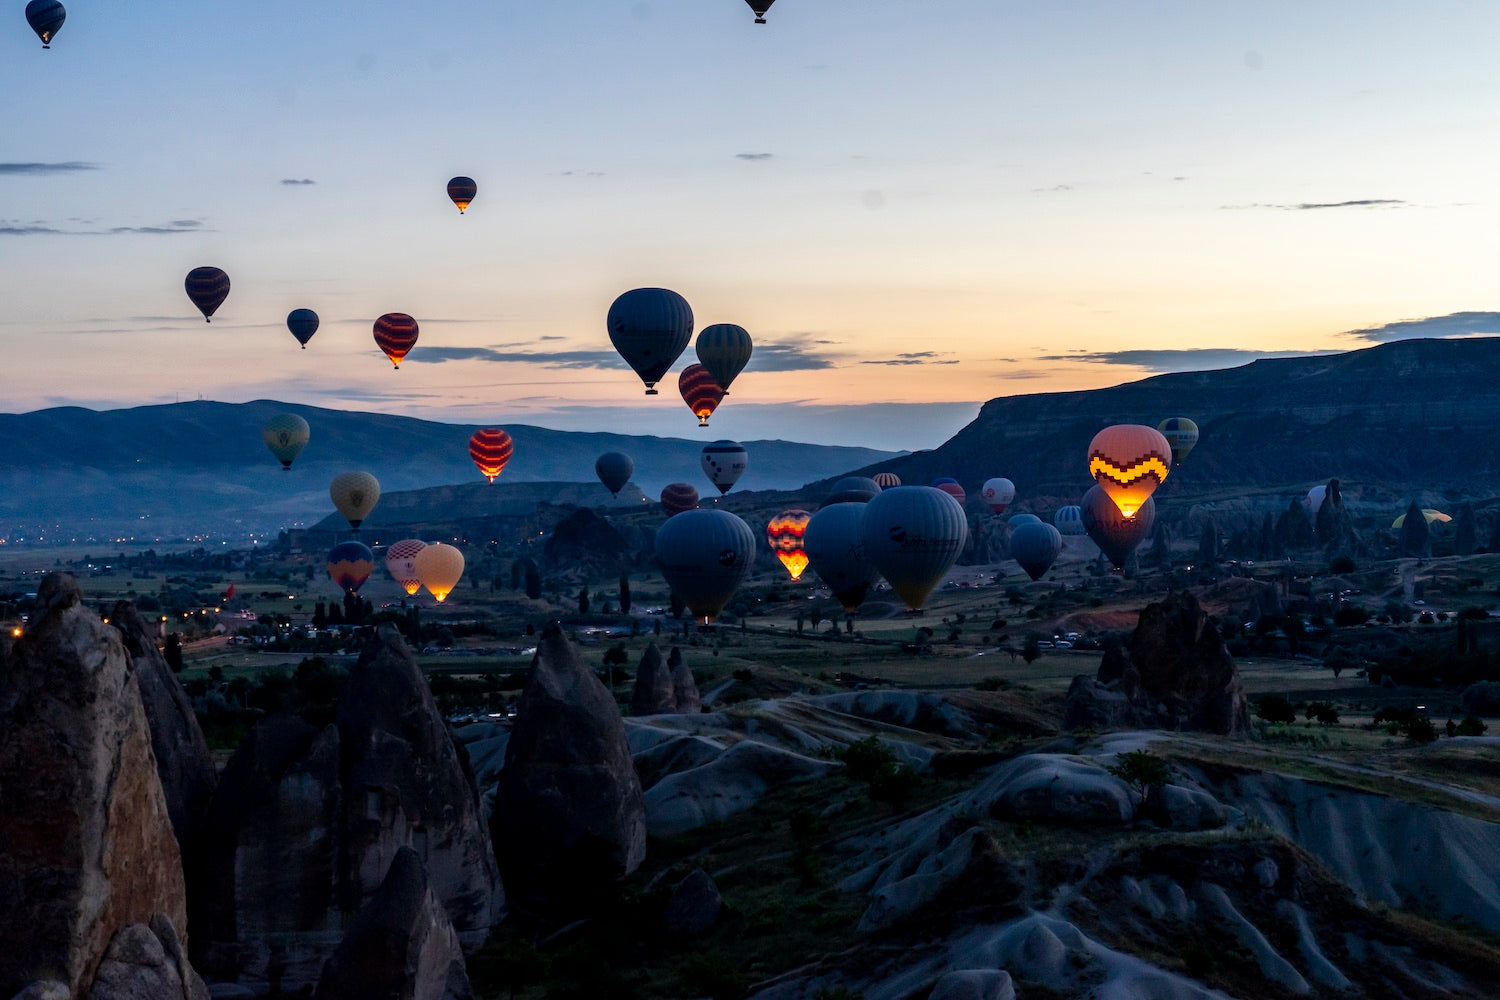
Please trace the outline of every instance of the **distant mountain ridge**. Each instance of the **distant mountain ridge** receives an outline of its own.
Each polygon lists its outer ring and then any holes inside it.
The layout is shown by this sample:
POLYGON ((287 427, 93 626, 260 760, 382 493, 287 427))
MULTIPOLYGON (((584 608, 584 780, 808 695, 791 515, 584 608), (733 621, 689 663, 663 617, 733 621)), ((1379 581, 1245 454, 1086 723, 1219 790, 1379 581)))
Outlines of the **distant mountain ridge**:
MULTIPOLYGON (((22 525, 32 538, 40 525, 63 524, 96 535, 137 535, 264 530, 317 520, 333 510, 326 486, 337 472, 360 469, 374 473, 388 493, 483 481, 467 455, 467 442, 478 424, 452 424, 406 417, 259 400, 239 404, 199 401, 100 411, 71 406, 0 416, 0 433, 11 444, 0 477, 0 535, 13 534, 22 525), (311 425, 310 442, 290 472, 284 472, 262 442, 261 429, 267 419, 282 412, 302 415, 311 425)), ((698 439, 561 431, 509 422, 503 425, 515 441, 514 457, 501 475, 504 482, 596 483, 593 460, 604 451, 623 451, 635 461, 634 486, 653 498, 670 481, 687 481, 704 491, 712 489, 698 464, 702 445, 714 439, 711 427, 698 439)), ((903 453, 762 439, 744 442, 752 458, 738 489, 791 489, 903 453)))

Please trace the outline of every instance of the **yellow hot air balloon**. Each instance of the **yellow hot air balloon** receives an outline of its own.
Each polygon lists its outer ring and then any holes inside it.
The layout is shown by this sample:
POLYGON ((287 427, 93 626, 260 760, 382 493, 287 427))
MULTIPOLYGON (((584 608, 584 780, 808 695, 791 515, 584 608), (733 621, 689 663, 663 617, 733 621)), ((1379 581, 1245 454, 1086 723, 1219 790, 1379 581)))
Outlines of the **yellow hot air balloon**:
POLYGON ((456 547, 439 542, 429 544, 415 555, 414 564, 418 579, 432 594, 439 603, 443 602, 461 578, 465 563, 462 552, 456 547))
POLYGON ((1167 440, 1172 451, 1173 465, 1180 464, 1194 448, 1200 437, 1199 428, 1193 420, 1183 417, 1166 418, 1158 424, 1157 428, 1167 440))
POLYGON ((282 414, 271 417, 263 427, 263 439, 269 449, 282 465, 285 472, 289 471, 293 462, 309 441, 310 429, 306 420, 296 414, 282 414))
POLYGON ((348 521, 352 529, 357 533, 360 525, 373 509, 380 498, 380 484, 374 476, 366 472, 345 472, 335 477, 330 485, 330 496, 336 508, 348 521))
POLYGON ((1165 437, 1157 429, 1144 425, 1122 424, 1107 427, 1095 435, 1089 447, 1088 462, 1090 474, 1128 520, 1134 515, 1168 475, 1171 463, 1171 448, 1165 437))

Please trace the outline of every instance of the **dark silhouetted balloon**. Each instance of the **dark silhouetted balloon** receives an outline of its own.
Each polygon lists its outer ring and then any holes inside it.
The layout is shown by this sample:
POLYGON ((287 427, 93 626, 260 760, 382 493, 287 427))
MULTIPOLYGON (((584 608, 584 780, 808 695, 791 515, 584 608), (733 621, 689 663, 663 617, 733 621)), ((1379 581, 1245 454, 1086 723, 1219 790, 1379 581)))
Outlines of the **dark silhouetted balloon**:
POLYGON ((319 328, 319 318, 316 312, 310 309, 298 308, 289 313, 287 320, 288 329, 305 349, 308 342, 319 328))
POLYGON ((845 610, 852 613, 862 604, 870 588, 878 578, 879 572, 868 555, 863 536, 863 519, 867 502, 844 502, 824 506, 812 516, 806 527, 804 542, 810 565, 845 610))
POLYGON ((968 539, 967 517, 955 498, 934 487, 902 486, 883 491, 867 503, 863 519, 863 539, 870 558, 895 592, 912 611, 920 611, 926 599, 958 558, 968 539))
POLYGON ((722 494, 727 493, 748 467, 748 454, 745 448, 736 441, 720 440, 704 446, 700 458, 700 463, 706 475, 722 494))
POLYGON ((700 362, 726 394, 735 377, 745 368, 751 357, 753 346, 750 336, 742 327, 734 324, 715 324, 707 327, 699 333, 695 343, 695 351, 700 362))
POLYGON ((185 290, 190 300, 203 314, 207 323, 219 306, 225 301, 230 290, 230 280, 226 272, 217 267, 205 266, 192 269, 185 278, 185 290))
POLYGON ((1035 514, 1022 512, 1015 514, 1007 518, 1007 525, 1013 528, 1029 523, 1040 523, 1042 519, 1035 514))
POLYGON ((504 468, 512 456, 513 443, 510 435, 502 429, 494 428, 486 428, 475 431, 469 442, 469 455, 482 474, 492 483, 504 468))
POLYGON ((374 569, 374 555, 368 547, 357 541, 346 541, 335 545, 328 554, 326 564, 329 577, 344 591, 351 594, 357 593, 368 579, 374 569))
POLYGON ((882 491, 881 486, 873 479, 867 477, 852 476, 842 478, 836 482, 822 502, 822 507, 846 502, 867 503, 882 491))
POLYGON ((617 496, 621 488, 626 485, 634 471, 633 461, 628 455, 618 452, 608 452, 597 457, 595 465, 596 475, 613 496, 617 496))
POLYGON ((1154 523, 1154 501, 1148 496, 1131 518, 1125 517, 1102 486, 1095 485, 1084 494, 1080 506, 1084 528, 1116 570, 1122 570, 1130 555, 1149 534, 1154 523))
POLYGON ((811 517, 808 511, 798 508, 780 511, 769 522, 767 528, 767 540, 773 552, 789 573, 793 581, 799 580, 809 561, 804 544, 805 529, 811 517))
POLYGON ((1037 520, 1020 524, 1012 534, 1009 543, 1010 554, 1034 582, 1045 574, 1062 550, 1062 536, 1055 527, 1037 520))
POLYGON ((55 0, 30 0, 25 9, 25 16, 29 25, 42 41, 44 49, 50 49, 50 42, 64 23, 66 13, 63 4, 55 0))
POLYGON ((418 339, 419 326, 412 316, 402 313, 386 313, 376 320, 372 329, 375 342, 397 368, 418 339))
POLYGON ((654 549, 665 580, 695 617, 707 623, 725 606, 750 570, 755 556, 755 535, 743 519, 727 511, 698 509, 685 511, 668 519, 656 533, 654 549))
POLYGON ((477 193, 477 186, 473 179, 465 176, 457 176, 450 179, 447 185, 447 193, 462 215, 477 193))
POLYGON ((706 367, 701 364, 695 363, 684 368, 678 377, 679 391, 684 401, 699 419, 699 426, 708 426, 708 420, 723 398, 725 391, 715 380, 706 367))
POLYGON ((699 503, 699 495, 696 489, 689 484, 681 483, 672 483, 665 487, 660 494, 660 502, 663 510, 669 518, 686 511, 696 509, 699 503))
POLYGON ((648 395, 657 394, 655 385, 667 372, 692 339, 693 313, 687 301, 676 292, 661 288, 638 288, 623 293, 610 306, 607 316, 607 328, 613 346, 643 381, 648 395))
POLYGON ((309 441, 310 427, 305 419, 295 414, 282 414, 271 417, 263 427, 263 439, 271 452, 281 463, 285 471, 289 471, 294 461, 309 441))
POLYGON ((763 24, 767 23, 764 15, 770 8, 774 4, 775 0, 745 0, 755 14, 755 23, 759 24, 763 24))

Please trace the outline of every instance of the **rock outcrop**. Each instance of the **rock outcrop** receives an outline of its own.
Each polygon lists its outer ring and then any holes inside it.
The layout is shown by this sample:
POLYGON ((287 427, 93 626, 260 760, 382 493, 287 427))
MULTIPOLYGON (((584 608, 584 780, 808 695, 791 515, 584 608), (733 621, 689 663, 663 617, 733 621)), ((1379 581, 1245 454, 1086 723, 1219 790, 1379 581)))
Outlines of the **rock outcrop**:
POLYGON ((672 713, 676 711, 676 700, 673 689, 673 677, 655 642, 649 644, 642 656, 638 669, 631 701, 631 714, 636 716, 672 713))
POLYGON ((430 889, 421 859, 410 847, 398 848, 385 877, 323 968, 315 994, 316 1000, 369 1000, 388 997, 406 1000, 471 1000, 473 995, 465 968, 463 950, 444 907, 430 889))
POLYGON ((186 927, 186 901, 181 860, 152 750, 147 718, 120 635, 82 605, 78 584, 71 574, 52 573, 38 586, 38 616, 0 668, 0 913, 0 996, 9 996, 40 980, 65 985, 74 996, 85 996, 117 933, 163 916, 175 927, 186 927))
POLYGON ((1124 727, 1203 731, 1243 737, 1252 733, 1247 698, 1235 665, 1213 623, 1190 593, 1176 593, 1143 609, 1125 657, 1106 655, 1096 678, 1076 677, 1065 703, 1065 726, 1107 729, 1124 727))
POLYGON ((673 647, 669 655, 667 663, 671 676, 675 712, 681 713, 693 713, 701 711, 702 703, 701 695, 691 671, 686 665, 679 648, 673 647))
POLYGON ((623 723, 614 699, 555 624, 543 633, 525 686, 497 788, 492 833, 509 903, 530 911, 555 914, 585 912, 611 882, 635 870, 646 855, 646 830, 641 788, 631 757, 623 723))
POLYGON ((701 869, 695 869, 673 887, 663 910, 663 925, 667 934, 676 937, 689 937, 704 933, 714 925, 722 908, 722 896, 714 880, 701 869))
POLYGON ((116 933, 98 969, 88 994, 89 1000, 208 1000, 209 993, 206 985, 190 965, 174 926, 164 915, 158 914, 149 925, 131 924, 116 933))

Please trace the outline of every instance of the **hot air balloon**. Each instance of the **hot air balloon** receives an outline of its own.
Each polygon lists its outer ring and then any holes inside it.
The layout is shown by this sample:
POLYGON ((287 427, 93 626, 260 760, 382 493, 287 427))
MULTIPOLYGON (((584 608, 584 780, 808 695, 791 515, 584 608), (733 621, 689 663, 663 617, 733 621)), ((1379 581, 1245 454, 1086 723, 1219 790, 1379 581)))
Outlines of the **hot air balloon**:
POLYGON ((748 467, 748 455, 745 448, 736 441, 720 440, 704 447, 700 457, 701 466, 710 480, 719 490, 721 494, 727 493, 748 467))
POLYGON ((357 541, 345 541, 334 546, 328 554, 326 563, 329 576, 339 587, 349 594, 356 594, 368 579, 374 569, 374 556, 369 548, 357 541))
POLYGON ((966 493, 957 480, 949 477, 942 477, 932 482, 931 486, 953 497, 962 508, 966 501, 966 493))
POLYGON ((611 304, 607 317, 607 327, 611 341, 616 350, 645 383, 647 395, 658 394, 654 386, 667 372, 691 340, 693 325, 692 310, 686 300, 676 292, 660 288, 638 288, 623 293, 611 304))
POLYGON ((1302 501, 1308 512, 1315 522, 1317 514, 1322 505, 1325 501, 1328 489, 1327 484, 1321 484, 1310 489, 1302 501))
POLYGON ((25 16, 29 25, 42 41, 44 49, 50 49, 50 42, 65 21, 65 9, 62 3, 52 0, 30 0, 25 9, 25 16))
POLYGON ((745 0, 756 16, 754 24, 763 24, 767 23, 764 16, 771 6, 774 4, 775 0, 745 0))
POLYGON ((263 439, 272 453, 281 463, 285 471, 289 471, 293 462, 309 441, 310 428, 306 420, 296 414, 283 414, 271 417, 263 427, 263 439))
POLYGON ((476 431, 471 437, 469 443, 469 455, 479 470, 492 484, 511 458, 513 449, 512 437, 504 430, 496 428, 487 428, 476 431))
POLYGON ((881 492, 881 488, 872 478, 857 476, 849 476, 836 481, 822 502, 822 506, 848 502, 867 503, 881 492))
POLYGON ((192 269, 185 278, 185 289, 189 298, 204 316, 206 322, 211 322, 210 318, 216 310, 225 300, 230 290, 230 280, 226 272, 217 267, 205 266, 192 269))
POLYGON ((1010 554, 1034 582, 1045 574, 1060 553, 1062 546, 1062 536, 1055 526, 1038 521, 1021 524, 1013 533, 1009 542, 1010 554))
POLYGON ((1009 479, 1002 477, 996 477, 986 481, 981 490, 981 496, 992 512, 997 513, 1003 513, 1014 499, 1015 493, 1015 486, 1009 479))
MULTIPOLYGON (((1435 509, 1422 508, 1421 512, 1428 525, 1451 522, 1453 518, 1446 513, 1435 509)), ((1399 529, 1404 526, 1406 519, 1406 513, 1404 512, 1392 522, 1391 529, 1399 529)))
POLYGON ((315 311, 305 308, 298 308, 289 313, 286 321, 288 328, 304 349, 319 327, 319 317, 315 311))
POLYGON ((618 452, 608 452, 597 457, 595 465, 595 471, 602 484, 616 497, 623 486, 627 484, 634 470, 633 461, 628 455, 618 452))
POLYGON ((1087 533, 1095 542, 1116 570, 1122 570, 1131 554, 1149 534, 1154 523, 1154 501, 1148 496, 1131 517, 1125 517, 1102 487, 1096 484, 1083 495, 1081 506, 1082 520, 1087 533))
POLYGON ((809 561, 804 545, 804 538, 806 527, 812 515, 808 511, 798 508, 792 508, 781 512, 771 519, 767 527, 767 539, 773 552, 789 573, 793 581, 799 580, 809 561))
POLYGON ((1022 525, 1029 523, 1041 523, 1041 518, 1034 514, 1024 512, 1015 514, 1007 519, 1007 525, 1013 529, 1022 525))
POLYGON ((414 567, 418 578, 439 603, 443 602, 461 578, 465 562, 461 551, 454 546, 435 541, 423 548, 414 558, 414 567))
POLYGON ((726 510, 687 510, 668 519, 656 533, 654 549, 667 583, 694 615, 706 624, 725 606, 750 570, 754 560, 755 542, 753 531, 744 520, 726 510))
POLYGON ((699 334, 695 343, 695 351, 700 362, 727 395, 732 380, 748 365, 753 347, 751 339, 747 331, 735 324, 714 324, 704 328, 699 334))
POLYGON ((378 346, 398 369, 401 362, 417 341, 419 329, 416 321, 410 315, 402 313, 386 313, 375 321, 373 331, 374 340, 378 346))
POLYGON ((936 488, 902 486, 883 491, 867 503, 864 513, 862 535, 869 557, 896 593, 911 610, 920 611, 925 600, 960 555, 968 539, 967 519, 962 508, 953 497, 936 488))
POLYGON ((1157 428, 1167 441, 1171 450, 1173 465, 1181 463, 1193 449, 1199 438, 1199 429, 1195 422, 1186 417, 1173 417, 1162 420, 1157 428))
POLYGON ((477 186, 473 179, 465 176, 456 176, 449 180, 447 186, 447 194, 456 206, 462 215, 477 193, 477 186))
POLYGON ((416 555, 427 547, 427 543, 416 539, 403 539, 392 544, 387 550, 385 561, 386 568, 393 579, 401 585, 407 595, 415 595, 422 585, 417 574, 415 562, 416 555))
POLYGON ((1155 429, 1144 425, 1122 424, 1106 427, 1093 437, 1088 452, 1088 465, 1090 474, 1111 499, 1125 518, 1130 519, 1168 475, 1171 461, 1171 449, 1163 435, 1155 429))
POLYGON ((880 574, 868 555, 863 536, 863 518, 867 504, 863 502, 845 502, 824 506, 809 519, 805 533, 804 542, 810 565, 845 610, 852 614, 861 604, 880 574))
POLYGON ((707 426, 709 418, 721 401, 725 392, 702 364, 693 363, 682 370, 678 379, 679 390, 684 401, 699 419, 699 426, 707 426))
POLYGON ((665 487, 660 494, 660 502, 663 509, 669 518, 688 510, 697 509, 699 501, 699 495, 696 489, 687 483, 672 483, 665 487))
POLYGON ((1083 525, 1081 508, 1077 505, 1070 505, 1059 508, 1053 516, 1053 522, 1062 535, 1082 535, 1086 533, 1083 525))
POLYGON ((899 486, 903 483, 899 476, 893 473, 887 472, 881 472, 876 474, 871 478, 875 483, 883 489, 899 486))
POLYGON ((366 472, 358 471, 341 473, 333 479, 330 485, 330 496, 336 508, 346 519, 357 534, 360 525, 377 504, 380 496, 380 484, 374 476, 366 472))

